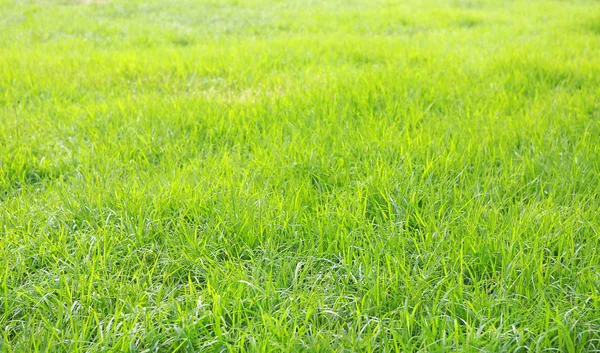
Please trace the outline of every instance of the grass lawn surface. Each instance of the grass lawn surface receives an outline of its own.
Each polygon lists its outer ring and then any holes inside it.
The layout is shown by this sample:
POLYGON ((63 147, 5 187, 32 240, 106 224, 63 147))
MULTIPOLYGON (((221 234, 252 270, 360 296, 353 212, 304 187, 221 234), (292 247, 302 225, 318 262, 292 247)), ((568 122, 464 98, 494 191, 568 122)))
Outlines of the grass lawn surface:
POLYGON ((600 352, 600 2, 580 0, 430 0, 384 1, 150 0, 146 1, 0 0, 0 352, 537 352, 600 352))

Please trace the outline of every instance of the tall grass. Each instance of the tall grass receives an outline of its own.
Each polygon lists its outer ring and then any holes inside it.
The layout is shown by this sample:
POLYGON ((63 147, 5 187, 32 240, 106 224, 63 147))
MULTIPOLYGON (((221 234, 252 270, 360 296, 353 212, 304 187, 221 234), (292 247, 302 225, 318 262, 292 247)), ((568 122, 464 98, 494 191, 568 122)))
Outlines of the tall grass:
POLYGON ((589 352, 600 350, 600 6, 596 1, 264 1, 117 1, 103 2, 0 0, 0 352, 332 351, 389 352, 436 351, 538 351, 589 352))

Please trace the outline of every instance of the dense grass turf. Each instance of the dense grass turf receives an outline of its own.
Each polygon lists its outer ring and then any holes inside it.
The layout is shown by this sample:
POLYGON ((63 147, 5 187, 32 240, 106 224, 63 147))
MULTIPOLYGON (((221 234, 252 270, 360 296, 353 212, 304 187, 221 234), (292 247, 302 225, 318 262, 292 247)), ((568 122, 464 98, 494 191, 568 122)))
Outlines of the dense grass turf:
POLYGON ((565 352, 599 351, 600 345, 600 3, 596 1, 384 1, 374 0, 336 1, 113 1, 103 2, 0 0, 0 351, 28 352, 169 351, 536 351, 554 349, 565 352))

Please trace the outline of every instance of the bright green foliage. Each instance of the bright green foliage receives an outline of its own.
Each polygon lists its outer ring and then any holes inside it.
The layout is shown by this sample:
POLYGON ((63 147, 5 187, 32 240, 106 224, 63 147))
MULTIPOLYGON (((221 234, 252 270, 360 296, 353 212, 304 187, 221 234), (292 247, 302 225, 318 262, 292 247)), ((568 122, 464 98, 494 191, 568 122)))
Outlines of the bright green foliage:
POLYGON ((176 0, 80 2, 72 0, 0 0, 0 352, 186 352, 199 351, 516 352, 539 351, 583 352, 600 350, 600 2, 580 0, 446 1, 321 0, 317 1, 218 0, 206 1, 176 0))

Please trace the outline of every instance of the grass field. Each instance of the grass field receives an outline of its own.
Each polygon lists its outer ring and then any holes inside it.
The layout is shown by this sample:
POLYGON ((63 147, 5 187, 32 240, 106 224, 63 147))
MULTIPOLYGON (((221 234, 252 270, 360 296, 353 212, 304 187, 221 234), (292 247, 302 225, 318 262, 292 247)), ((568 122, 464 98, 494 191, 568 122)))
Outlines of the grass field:
POLYGON ((326 0, 322 1, 212 0, 134 1, 0 0, 0 352, 240 352, 249 351, 448 352, 600 352, 600 2, 583 0, 443 1, 326 0))

